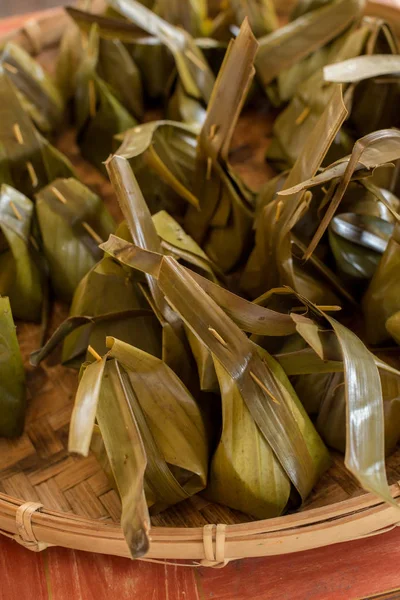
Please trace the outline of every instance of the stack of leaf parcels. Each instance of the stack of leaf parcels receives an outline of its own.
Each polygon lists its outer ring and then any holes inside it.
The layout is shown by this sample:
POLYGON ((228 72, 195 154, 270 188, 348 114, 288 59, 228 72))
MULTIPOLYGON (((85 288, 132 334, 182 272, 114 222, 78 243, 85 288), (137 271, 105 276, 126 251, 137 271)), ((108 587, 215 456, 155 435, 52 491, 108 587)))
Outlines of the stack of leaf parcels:
POLYGON ((70 425, 69 451, 86 456, 93 450, 121 497, 122 525, 132 557, 142 556, 149 548, 150 516, 197 494, 262 520, 300 506, 330 464, 328 446, 345 454, 345 465, 362 487, 394 505, 385 473, 385 454, 394 450, 400 437, 400 374, 396 360, 400 338, 400 204, 399 55, 395 38, 386 22, 364 18, 362 0, 300 0, 286 25, 279 28, 272 0, 228 1, 214 14, 208 14, 204 0, 110 1, 103 15, 68 8, 72 21, 62 40, 55 81, 21 50, 9 43, 0 57, 0 100, 5 112, 0 127, 0 295, 0 334, 1 345, 0 434, 11 436, 21 432, 25 401, 23 371, 10 308, 18 319, 46 322, 54 298, 70 303, 70 315, 30 360, 36 366, 61 342, 63 364, 80 369, 80 381, 70 425), (238 175, 230 161, 230 150, 237 123, 244 108, 256 121, 268 107, 277 113, 266 158, 276 173, 256 194, 238 175), (99 196, 77 180, 68 161, 47 140, 59 130, 67 105, 71 110, 81 153, 110 179, 124 219, 117 227, 99 196))

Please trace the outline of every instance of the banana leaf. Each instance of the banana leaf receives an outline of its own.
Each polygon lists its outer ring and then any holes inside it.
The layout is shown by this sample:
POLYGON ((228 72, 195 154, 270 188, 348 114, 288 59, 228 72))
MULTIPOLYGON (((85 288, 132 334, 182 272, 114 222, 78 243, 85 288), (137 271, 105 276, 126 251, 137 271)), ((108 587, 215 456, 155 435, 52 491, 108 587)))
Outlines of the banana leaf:
POLYGON ((236 23, 239 27, 247 16, 249 24, 255 36, 259 38, 270 33, 278 28, 278 20, 273 2, 270 0, 230 0, 230 5, 235 16, 236 23))
POLYGON ((158 323, 131 272, 124 269, 112 259, 105 257, 90 270, 83 278, 76 289, 70 309, 70 317, 85 316, 97 317, 96 322, 85 325, 70 333, 66 338, 63 345, 62 362, 70 366, 82 361, 89 345, 100 355, 104 355, 106 351, 105 341, 107 336, 116 337, 157 357, 161 357, 161 331, 158 323), (107 315, 108 319, 98 319, 107 315), (148 314, 144 314, 147 308, 148 314))
POLYGON ((388 332, 396 342, 398 344, 400 344, 400 311, 398 311, 388 318, 385 324, 386 328, 388 332))
POLYGON ((303 298, 299 298, 308 308, 308 314, 312 318, 294 316, 295 321, 303 325, 297 329, 300 335, 308 334, 314 330, 332 329, 339 344, 344 366, 344 377, 346 404, 346 436, 345 465, 358 481, 364 489, 374 493, 386 501, 397 506, 392 499, 386 477, 384 451, 384 416, 381 380, 375 358, 358 337, 351 331, 334 319, 303 298))
POLYGON ((380 261, 362 301, 362 307, 365 320, 366 334, 368 342, 372 344, 379 344, 391 338, 386 325, 387 320, 400 310, 400 280, 398 276, 398 262, 400 255, 400 226, 397 224, 386 249, 380 261))
MULTIPOLYGON (((104 373, 100 373, 104 359, 89 366, 85 372, 78 390, 70 433, 69 449, 85 454, 88 450, 88 437, 92 432, 95 412, 116 482, 124 505, 124 489, 129 483, 128 477, 116 466, 124 464, 123 458, 126 447, 124 429, 130 432, 133 420, 136 424, 137 437, 143 447, 143 458, 147 463, 144 475, 144 486, 147 502, 154 512, 176 503, 203 489, 206 483, 208 455, 207 438, 201 414, 194 400, 175 374, 159 359, 114 338, 108 338, 107 343, 110 348, 108 356, 112 359, 105 362, 104 373), (116 424, 111 433, 111 420, 116 424)), ((135 508, 131 497, 131 510, 135 508)), ((125 462, 130 455, 125 452, 125 462)), ((132 482, 137 479, 131 474, 132 482)))
POLYGON ((318 175, 298 185, 288 187, 277 195, 288 195, 300 193, 318 183, 329 181, 333 178, 341 178, 325 213, 303 257, 307 259, 312 254, 338 208, 354 173, 361 170, 373 171, 377 167, 396 160, 400 158, 400 131, 395 129, 387 129, 373 132, 359 139, 355 144, 351 155, 338 161, 332 166, 318 175))
POLYGON ((43 298, 42 289, 42 283, 43 271, 36 241, 32 234, 32 226, 34 206, 32 202, 22 194, 10 186, 3 184, 0 189, 0 295, 8 296, 14 317, 30 321, 38 321, 40 317, 43 298))
POLYGON ((83 38, 79 29, 75 23, 71 22, 65 29, 60 42, 60 46, 56 61, 55 79, 59 90, 65 103, 66 103, 74 97, 76 88, 76 77, 80 63, 81 63, 83 54, 83 38))
POLYGON ((0 63, 7 72, 8 76, 17 90, 22 105, 40 131, 46 134, 53 132, 60 126, 63 117, 64 103, 61 95, 51 77, 44 70, 25 50, 13 43, 8 43, 1 54, 0 63))
POLYGON ((143 94, 141 76, 138 68, 128 50, 120 40, 99 39, 99 57, 97 69, 99 75, 106 83, 114 97, 138 120, 142 120, 144 111, 143 100, 143 94))
POLYGON ((287 83, 286 78, 291 79, 290 92, 295 93, 299 84, 306 78, 312 75, 313 71, 325 64, 329 58, 329 51, 325 51, 324 47, 347 29, 361 14, 363 3, 359 0, 332 0, 331 2, 308 13, 280 28, 259 40, 260 46, 256 61, 257 76, 272 101, 277 104, 290 99, 291 94, 282 94, 287 83), (311 54, 315 54, 312 60, 308 58, 311 54), (277 79, 276 86, 271 85, 277 79))
MULTIPOLYGON (((346 400, 343 374, 336 374, 331 377, 326 375, 326 391, 322 399, 316 423, 317 429, 327 445, 344 453, 346 444, 346 400)), ((386 373, 380 373, 383 403, 385 435, 385 452, 388 456, 395 448, 400 438, 400 385, 399 378, 394 375, 386 373)))
MULTIPOLYGON (((323 68, 321 66, 316 72, 308 77, 298 85, 296 92, 290 103, 280 114, 274 122, 272 144, 268 147, 266 155, 268 160, 279 170, 290 168, 298 158, 309 135, 323 112, 333 93, 334 84, 325 81, 323 68)), ((383 22, 372 19, 363 19, 360 24, 352 27, 326 48, 330 53, 325 63, 330 65, 354 58, 364 53, 371 54, 379 50, 384 43, 389 47, 381 50, 388 53, 394 43, 394 36, 383 22)), ((329 163, 350 152, 353 143, 354 127, 348 127, 340 130, 336 139, 329 152, 329 163)), ((388 110, 389 104, 385 101, 383 106, 376 100, 374 115, 363 121, 370 128, 366 133, 378 128, 373 125, 380 122, 382 113, 388 110)), ((346 91, 347 108, 357 113, 357 103, 362 104, 362 99, 358 93, 356 104, 353 100, 356 84, 351 84, 346 91)))
POLYGON ((303 15, 323 6, 330 3, 332 0, 297 0, 293 9, 290 14, 290 21, 292 21, 303 15))
MULTIPOLYGON (((113 141, 113 136, 132 127, 137 123, 135 119, 112 93, 109 87, 96 71, 99 59, 99 38, 97 26, 93 25, 89 34, 88 45, 82 58, 76 77, 75 110, 75 117, 78 134, 77 139, 83 156, 101 170, 104 169, 103 163, 112 151, 113 141)), ((132 93, 137 93, 137 88, 133 86, 131 78, 132 93)))
POLYGON ((0 131, 0 181, 14 187, 27 196, 31 196, 42 187, 58 177, 66 177, 73 176, 73 168, 69 161, 44 138, 40 135, 20 102, 15 89, 4 67, 0 66, 0 104, 1 108, 0 131))
MULTIPOLYGON (((194 112, 195 118, 203 119, 206 113, 200 109, 208 104, 214 83, 214 76, 202 52, 188 32, 172 25, 135 0, 107 0, 108 5, 151 35, 157 37, 173 55, 178 75, 178 81, 174 91, 183 92, 181 102, 178 100, 181 116, 185 117, 185 110, 184 106, 186 99, 191 103, 196 102, 200 108, 194 112)), ((191 109, 189 114, 194 115, 191 109)))
POLYGON ((16 334, 16 330, 13 319, 9 299, 5 297, 0 297, 0 409, 0 436, 7 437, 14 437, 19 435, 23 432, 26 402, 26 394, 24 368, 16 334))
MULTIPOLYGON (((157 99, 164 96, 169 83, 170 75, 174 65, 174 59, 167 49, 157 37, 147 35, 135 25, 124 19, 108 15, 94 14, 80 10, 74 7, 66 7, 67 11, 81 31, 87 34, 93 24, 97 24, 100 37, 105 40, 115 40, 130 45, 126 46, 140 72, 142 84, 148 98, 157 99)), ((72 46, 69 52, 65 51, 64 58, 59 60, 67 65, 61 71, 67 72, 67 66, 74 64, 74 50, 72 46)), ((63 52, 63 44, 60 51, 63 52)), ((132 97, 131 101, 137 101, 132 97)))
POLYGON ((82 376, 76 396, 69 437, 69 449, 84 455, 88 453, 87 441, 91 438, 94 422, 96 416, 108 459, 121 498, 122 508, 121 524, 132 558, 137 558, 146 554, 149 548, 149 539, 150 521, 143 486, 147 462, 146 455, 136 419, 123 387, 121 369, 116 361, 108 361, 104 358, 87 366, 82 376))
POLYGON ((183 28, 193 37, 201 37, 204 33, 205 23, 207 16, 207 4, 206 0, 156 0, 153 10, 164 19, 173 25, 183 28))
MULTIPOLYGON (((304 282, 300 265, 295 265, 293 258, 292 237, 291 231, 308 209, 311 198, 303 190, 286 196, 284 201, 277 197, 266 205, 259 214, 256 220, 255 246, 242 276, 241 287, 253 297, 259 296, 268 290, 285 283, 297 290, 301 289, 304 282)), ((301 154, 290 172, 280 193, 285 190, 293 187, 292 182, 296 184, 304 178, 305 173, 315 174, 337 133, 345 119, 347 112, 343 103, 341 87, 337 86, 331 99, 315 126, 304 147, 301 154)), ((317 302, 324 304, 325 289, 322 289, 321 301, 317 302)), ((319 282, 314 279, 316 288, 320 288, 319 282)), ((309 290, 311 285, 307 285, 305 290, 309 290)))
POLYGON ((198 208, 199 201, 195 194, 193 182, 195 170, 196 150, 197 145, 196 130, 192 127, 185 124, 169 121, 154 121, 136 127, 117 137, 122 143, 115 154, 128 160, 152 214, 162 209, 173 215, 179 215, 183 213, 188 203, 198 208))
POLYGON ((66 301, 70 301, 79 282, 101 257, 102 253, 98 246, 115 228, 115 224, 100 198, 77 180, 71 179, 57 179, 39 192, 36 196, 36 210, 43 243, 43 251, 48 262, 52 286, 57 296, 66 301))
MULTIPOLYGON (((107 160, 106 167, 123 214, 125 216, 131 238, 135 243, 147 250, 158 252, 162 252, 161 242, 147 205, 127 159, 118 155, 113 155, 107 160)), ((182 320, 166 300, 156 280, 151 275, 146 274, 147 287, 142 287, 142 291, 160 323, 162 328, 162 357, 164 362, 173 369, 188 388, 194 391, 193 386, 198 385, 193 376, 193 366, 182 320)))
POLYGON ((223 275, 219 273, 218 267, 212 263, 205 253, 195 241, 189 236, 186 233, 176 220, 165 211, 160 211, 151 217, 157 232, 161 240, 161 244, 164 254, 172 256, 188 267, 218 284, 217 272, 223 279, 223 275))
POLYGON ((324 79, 329 82, 344 83, 352 83, 367 79, 378 77, 385 75, 399 76, 400 72, 400 57, 396 55, 377 54, 375 55, 367 55, 355 57, 336 64, 328 65, 324 67, 324 79))
MULTIPOLYGON (((289 400, 290 395, 275 369, 259 356, 253 344, 228 316, 196 282, 189 271, 180 266, 173 258, 147 251, 119 239, 111 235, 109 241, 101 246, 104 250, 121 262, 155 277, 162 292, 190 329, 202 342, 221 364, 240 391, 241 396, 264 438, 272 449, 278 461, 301 498, 305 498, 327 465, 327 455, 323 445, 319 440, 319 453, 314 453, 305 434, 303 417, 299 417, 289 400)), ((313 429, 311 423, 307 421, 307 428, 313 429)))
POLYGON ((196 193, 200 203, 200 213, 190 206, 185 218, 185 229, 202 248, 211 259, 225 272, 232 270, 242 258, 250 243, 253 217, 253 198, 245 190, 239 179, 234 174, 228 162, 228 153, 233 133, 254 74, 253 62, 258 46, 246 19, 243 24, 238 36, 228 49, 214 88, 207 112, 207 117, 200 134, 197 147, 197 155, 195 179, 196 193))

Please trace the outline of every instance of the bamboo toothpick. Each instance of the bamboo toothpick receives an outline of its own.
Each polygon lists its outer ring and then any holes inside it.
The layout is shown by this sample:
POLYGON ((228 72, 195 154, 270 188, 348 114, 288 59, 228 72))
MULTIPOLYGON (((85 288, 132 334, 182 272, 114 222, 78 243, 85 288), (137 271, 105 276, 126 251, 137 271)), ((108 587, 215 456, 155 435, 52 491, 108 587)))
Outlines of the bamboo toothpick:
POLYGON ((18 73, 18 69, 14 66, 6 62, 4 63, 3 64, 4 68, 10 72, 14 74, 16 74, 18 73))
POLYGON ((208 136, 211 142, 213 140, 216 134, 218 127, 215 123, 211 125, 209 131, 209 136, 208 136))
POLYGON ((95 231, 87 222, 83 221, 82 224, 82 225, 89 234, 98 244, 102 244, 103 242, 102 238, 98 235, 95 231))
POLYGON ((210 327, 208 327, 208 331, 225 347, 228 347, 228 345, 226 341, 223 338, 214 328, 210 327))
POLYGON ((102 358, 97 352, 91 345, 88 345, 88 351, 96 360, 97 361, 101 361, 102 359, 102 358))
POLYGON ((207 160, 207 164, 206 179, 209 180, 210 180, 212 171, 212 161, 211 157, 208 157, 207 160))
POLYGON ((206 70, 206 66, 199 57, 194 54, 190 49, 186 49, 184 53, 188 58, 202 70, 206 70))
POLYGON ((273 395, 268 389, 262 381, 251 371, 249 373, 251 377, 268 396, 272 399, 274 403, 279 404, 281 403, 273 396, 273 395))
POLYGON ((96 115, 96 93, 94 81, 91 79, 88 84, 89 104, 89 114, 93 119, 96 115))
POLYGON ((31 235, 29 238, 30 241, 34 248, 38 251, 39 251, 39 247, 34 237, 31 235))
POLYGON ((51 190, 58 200, 64 204, 67 204, 67 200, 66 199, 63 195, 56 187, 53 186, 52 185, 51 190))
POLYGON ((22 220, 22 218, 21 214, 16 206, 12 200, 10 200, 10 205, 15 215, 18 220, 22 220))
POLYGON ((282 212, 283 204, 283 200, 279 200, 276 207, 276 210, 274 222, 276 223, 278 222, 282 212))
POLYGON ((36 188, 38 184, 38 180, 37 175, 31 162, 29 160, 26 164, 27 169, 31 180, 32 186, 32 187, 36 188))
POLYGON ((24 145, 24 141, 20 127, 18 123, 15 123, 13 126, 13 130, 15 138, 20 145, 24 145))
POLYGON ((295 121, 295 124, 299 126, 300 125, 303 123, 308 116, 310 112, 310 107, 305 107, 303 111, 300 114, 295 121))

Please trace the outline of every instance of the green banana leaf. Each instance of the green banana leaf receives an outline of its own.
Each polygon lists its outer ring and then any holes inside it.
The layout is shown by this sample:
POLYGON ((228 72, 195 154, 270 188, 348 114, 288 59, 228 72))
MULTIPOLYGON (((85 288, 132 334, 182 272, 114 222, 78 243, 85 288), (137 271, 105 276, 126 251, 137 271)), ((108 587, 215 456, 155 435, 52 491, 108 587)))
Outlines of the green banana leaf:
POLYGON ((253 198, 245 190, 239 179, 234 174, 228 163, 228 153, 233 133, 254 74, 253 62, 258 46, 246 19, 243 24, 238 36, 228 49, 214 88, 207 111, 207 116, 198 139, 195 181, 197 194, 200 204, 200 212, 190 206, 185 218, 185 229, 201 246, 208 256, 225 272, 232 270, 242 258, 250 243, 253 217, 253 198))
POLYGON ((112 474, 121 498, 122 508, 121 525, 132 558, 138 558, 146 554, 149 548, 149 539, 150 521, 143 486, 147 462, 145 450, 136 419, 125 392, 122 381, 122 371, 117 362, 104 359, 87 365, 83 373, 76 396, 69 437, 69 449, 84 455, 88 453, 87 441, 91 439, 95 416, 96 416, 112 474))
MULTIPOLYGON (((132 423, 136 425, 136 437, 142 448, 142 459, 148 466, 138 471, 143 475, 147 501, 154 512, 176 503, 203 489, 206 483, 208 455, 207 438, 202 417, 194 400, 175 374, 159 359, 119 340, 108 338, 106 343, 110 348, 108 355, 112 360, 102 359, 87 367, 78 390, 70 432, 69 449, 84 454, 88 452, 88 437, 92 435, 95 413, 97 418, 116 483, 120 492, 123 506, 123 517, 122 522, 125 535, 128 539, 129 521, 139 517, 135 510, 133 494, 127 488, 129 481, 122 468, 124 462, 129 462, 132 450, 124 455, 124 451, 129 447, 125 436, 133 431, 132 423), (124 504, 130 507, 130 520, 124 515, 124 504)), ((143 489, 143 483, 132 473, 130 479, 143 489)))
POLYGON ((344 375, 346 402, 346 439, 345 466, 353 474, 364 489, 374 493, 386 501, 397 506, 392 499, 386 477, 384 451, 384 416, 381 380, 375 358, 358 337, 351 331, 308 301, 299 297, 309 310, 308 314, 311 318, 294 316, 295 321, 304 325, 297 330, 301 335, 316 328, 333 330, 339 344, 344 366, 344 375))
POLYGON ((172 25, 135 0, 107 0, 108 5, 151 35, 157 37, 173 55, 178 75, 178 81, 174 91, 181 89, 183 100, 175 99, 178 103, 181 117, 185 118, 186 110, 181 105, 185 103, 187 98, 193 105, 194 101, 199 105, 199 109, 194 111, 190 110, 190 115, 201 121, 205 115, 201 107, 208 104, 214 83, 214 76, 202 52, 188 32, 172 25))
POLYGON ((324 79, 329 82, 344 83, 352 83, 385 75, 399 76, 400 72, 400 57, 396 55, 377 54, 375 55, 368 55, 360 56, 330 65, 324 66, 324 79))
POLYGON ((23 432, 26 402, 26 394, 24 370, 9 300, 7 297, 0 297, 0 416, 0 436, 7 437, 14 437, 19 435, 23 432))
POLYGON ((195 334, 222 365, 240 391, 241 396, 263 436, 268 443, 286 474, 302 499, 306 497, 327 465, 327 455, 321 442, 318 459, 312 452, 302 428, 304 419, 297 420, 293 405, 288 404, 288 392, 280 380, 275 369, 260 358, 253 344, 226 314, 196 282, 189 271, 180 266, 173 258, 147 251, 119 239, 111 235, 109 241, 101 246, 104 250, 121 262, 155 277, 160 288, 169 302, 185 322, 186 326, 195 334))
POLYGON ((273 1, 271 0, 230 0, 230 6, 234 14, 237 26, 240 26, 245 18, 247 17, 249 21, 249 24, 255 36, 259 38, 270 33, 278 28, 278 20, 273 1))
MULTIPOLYGON (((161 240, 151 217, 150 212, 127 159, 118 155, 112 155, 106 163, 107 170, 129 230, 130 238, 141 247, 148 250, 162 253, 161 240)), ((162 357, 164 362, 173 369, 188 388, 194 391, 193 387, 197 384, 193 377, 193 366, 182 320, 172 307, 167 302, 155 278, 147 273, 146 278, 147 287, 143 286, 142 290, 146 298, 162 327, 162 357)))
POLYGON ((15 89, 4 67, 0 66, 0 104, 1 108, 0 131, 0 181, 14 187, 27 196, 31 196, 42 187, 58 177, 66 177, 73 176, 73 168, 69 161, 44 138, 37 131, 29 116, 25 111, 18 97, 15 89))
MULTIPOLYGON (((290 483, 284 471, 277 461, 270 447, 257 428, 234 380, 218 361, 214 359, 221 391, 223 414, 223 428, 220 441, 212 460, 210 472, 210 481, 205 495, 211 499, 248 513, 259 518, 267 518, 281 514, 289 502, 290 490, 290 483)), ((328 455, 317 433, 308 418, 295 392, 281 367, 267 352, 259 348, 258 352, 274 373, 282 388, 282 392, 305 438, 309 451, 320 474, 330 465, 328 455)))
POLYGON ((290 14, 290 21, 292 21, 303 15, 308 13, 316 9, 329 4, 332 0, 297 0, 293 9, 290 14))
MULTIPOLYGON (((167 49, 157 37, 147 35, 135 25, 124 19, 108 15, 94 14, 80 10, 74 7, 66 7, 67 11, 81 31, 87 34, 93 24, 97 24, 100 37, 105 40, 117 40, 125 44, 130 44, 126 48, 130 53, 140 72, 142 84, 148 98, 157 99, 164 96, 169 83, 171 71, 174 67, 174 59, 167 49)), ((71 42, 71 48, 69 52, 65 51, 63 62, 72 66, 74 62, 74 49, 71 42)), ((131 98, 131 102, 137 102, 136 98, 131 98)), ((67 67, 62 70, 67 74, 67 67)), ((64 51, 62 45, 60 53, 64 51)))
POLYGON ((353 175, 356 171, 365 170, 373 171, 376 167, 400 159, 400 131, 395 129, 385 129, 373 132, 359 139, 355 144, 351 155, 338 161, 332 166, 318 175, 305 181, 298 185, 286 187, 277 194, 280 196, 300 193, 318 183, 329 181, 333 178, 339 178, 338 184, 326 211, 303 257, 307 259, 312 254, 323 235, 339 206, 353 175))
MULTIPOLYGON (((82 58, 76 77, 75 108, 75 117, 78 134, 77 139, 83 156, 101 170, 105 170, 103 164, 112 150, 114 135, 128 129, 136 124, 135 119, 112 93, 109 86, 105 82, 97 73, 97 67, 99 59, 99 38, 97 26, 93 25, 89 34, 88 45, 82 58)), ((133 84, 131 78, 132 93, 136 93, 137 88, 133 84)), ((124 89, 124 94, 128 93, 124 89)))
POLYGON ((67 336, 63 344, 62 362, 69 365, 81 361, 84 357, 89 345, 100 355, 104 355, 106 351, 105 341, 107 336, 116 337, 157 357, 161 357, 161 331, 158 323, 142 293, 138 284, 134 279, 132 271, 124 269, 112 259, 105 257, 90 270, 83 278, 76 289, 70 309, 70 317, 84 316, 99 317, 107 315, 107 319, 98 320, 94 323, 82 326, 67 336), (142 314, 147 309, 148 315, 142 314))
MULTIPOLYGON (((327 445, 344 453, 346 445, 346 398, 343 374, 324 375, 326 388, 322 397, 316 424, 317 429, 327 445)), ((388 456, 395 448, 400 438, 400 382, 398 376, 380 372, 382 390, 385 436, 385 452, 388 456)), ((315 386, 315 380, 311 384, 315 386)), ((303 392, 307 391, 303 386, 303 392)))
POLYGON ((173 25, 183 28, 193 37, 200 37, 204 34, 205 30, 207 14, 207 0, 156 0, 153 10, 164 19, 173 25))
POLYGON ((56 295, 66 301, 70 301, 79 282, 103 255, 97 245, 106 239, 108 235, 115 230, 115 224, 100 198, 77 180, 71 179, 57 179, 39 192, 36 196, 36 206, 37 216, 43 243, 43 251, 48 262, 51 282, 56 295))
POLYGON ((329 52, 323 48, 341 34, 361 16, 363 3, 359 0, 332 0, 332 1, 294 20, 259 40, 260 46, 256 61, 257 76, 272 101, 276 104, 289 100, 292 94, 282 93, 287 85, 285 80, 288 75, 291 80, 290 90, 293 95, 297 90, 297 86, 301 83, 329 59, 329 52), (270 86, 278 78, 276 86, 270 86), (314 59, 307 58, 314 53, 314 59))
POLYGON ((32 234, 32 225, 34 206, 32 202, 22 194, 10 186, 3 184, 0 189, 0 295, 8 296, 14 316, 19 319, 37 322, 40 318, 43 298, 42 287, 43 269, 36 241, 32 234))
POLYGON ((60 46, 56 61, 55 78, 59 90, 65 103, 66 103, 74 97, 76 88, 76 77, 80 63, 81 63, 83 54, 83 37, 78 27, 75 23, 71 22, 65 29, 60 42, 60 46))
MULTIPOLYGON (((302 275, 301 266, 297 265, 297 274, 295 270, 295 263, 293 259, 292 236, 291 231, 308 209, 312 197, 301 190, 285 196, 284 202, 278 196, 267 204, 258 215, 256 221, 255 246, 244 271, 241 281, 241 288, 253 297, 259 296, 271 288, 277 287, 285 283, 297 290, 304 289, 307 293, 310 289, 310 282, 305 286, 302 275)), ((281 192, 291 188, 304 178, 305 173, 315 174, 342 124, 346 118, 347 112, 343 102, 341 88, 339 84, 334 90, 334 94, 316 124, 303 149, 301 154, 289 174, 281 192)), ((325 289, 323 289, 318 303, 324 304, 325 289)), ((319 281, 314 280, 314 287, 320 288, 319 281)))
POLYGON ((114 154, 128 159, 151 213, 155 213, 162 209, 173 215, 179 215, 183 213, 188 203, 196 208, 199 208, 199 201, 195 194, 193 181, 195 172, 196 150, 197 142, 195 129, 188 125, 170 121, 155 121, 134 127, 116 138, 123 141, 114 154))
POLYGON ((63 118, 64 104, 62 97, 51 77, 44 70, 27 52, 17 45, 10 42, 5 47, 0 58, 0 63, 6 71, 13 84, 18 91, 18 95, 22 105, 40 131, 46 134, 53 132, 59 127, 63 118))
POLYGON ((388 332, 396 342, 398 344, 400 344, 400 311, 398 311, 388 318, 385 324, 386 328, 388 332))
POLYGON ((400 280, 398 276, 398 262, 400 255, 400 227, 397 223, 390 240, 364 296, 362 302, 362 308, 365 319, 366 336, 369 343, 374 344, 379 344, 390 339, 390 333, 386 326, 387 320, 400 310, 400 280))
POLYGON ((99 39, 99 57, 97 70, 99 75, 106 83, 114 97, 138 120, 142 120, 144 111, 143 100, 143 94, 141 76, 139 70, 127 48, 123 44, 120 40, 99 39))
MULTIPOLYGON (((307 139, 324 110, 332 95, 335 84, 326 82, 324 76, 324 70, 321 65, 319 69, 298 84, 295 94, 289 104, 274 121, 272 142, 266 153, 267 159, 279 170, 290 168, 295 162, 300 154, 307 139)), ((330 51, 325 63, 330 65, 354 58, 364 53, 369 54, 379 51, 383 44, 388 45, 381 51, 388 52, 393 51, 394 37, 383 22, 375 19, 365 18, 357 25, 352 26, 326 48, 330 51)), ((347 127, 342 127, 330 149, 327 160, 331 162, 350 152, 353 143, 354 125, 347 127)), ((366 133, 378 128, 374 126, 373 119, 377 116, 376 122, 380 122, 382 113, 388 111, 390 104, 386 101, 382 103, 377 100, 373 116, 365 117, 363 121, 369 128, 366 133)), ((358 94, 354 97, 356 89, 356 84, 350 84, 346 92, 346 107, 357 113, 357 104, 362 104, 362 96, 358 94)), ((386 94, 381 96, 386 99, 386 94)))
POLYGON ((197 243, 189 236, 186 233, 176 220, 165 211, 160 211, 152 216, 157 233, 161 239, 161 244, 164 254, 172 256, 193 270, 213 281, 218 284, 217 272, 223 279, 223 275, 207 256, 197 243))

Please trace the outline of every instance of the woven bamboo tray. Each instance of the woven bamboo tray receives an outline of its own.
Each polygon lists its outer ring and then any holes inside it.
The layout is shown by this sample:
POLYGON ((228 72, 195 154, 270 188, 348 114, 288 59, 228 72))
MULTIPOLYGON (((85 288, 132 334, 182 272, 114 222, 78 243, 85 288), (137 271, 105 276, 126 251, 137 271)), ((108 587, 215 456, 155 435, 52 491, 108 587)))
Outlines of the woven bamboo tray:
MULTIPOLYGON (((57 364, 56 355, 34 370, 28 363, 29 354, 39 346, 39 327, 18 322, 17 330, 26 366, 29 404, 24 435, 14 441, 0 439, 0 533, 13 538, 31 550, 38 551, 54 545, 76 549, 129 557, 129 552, 119 525, 121 508, 119 499, 93 455, 85 459, 70 456, 67 451, 68 428, 77 381, 76 373, 57 364)), ((144 560, 184 561, 188 565, 221 566, 234 559, 289 553, 319 547, 385 532, 395 527, 400 520, 398 510, 381 502, 373 495, 364 493, 344 467, 342 456, 333 453, 333 466, 324 476, 300 512, 264 521, 249 521, 249 517, 196 496, 152 518, 151 543, 150 551, 144 560)), ((247 182, 255 189, 265 182, 270 174, 263 155, 271 132, 271 120, 261 110, 255 118, 254 113, 242 116, 232 144, 231 161, 247 182)), ((26 23, 23 29, 5 33, 0 20, 0 41, 11 37, 35 55, 47 66, 54 64, 55 49, 68 19, 60 8, 37 15, 26 23)), ((121 217, 110 184, 92 167, 80 158, 72 131, 62 134, 57 146, 71 158, 81 180, 101 195, 116 219, 121 217)), ((369 1, 366 12, 387 19, 400 35, 400 3, 396 0, 398 6, 369 1)), ((393 498, 400 498, 400 448, 388 460, 388 474, 393 498)), ((57 304, 52 319, 52 330, 67 316, 67 307, 57 304)))

